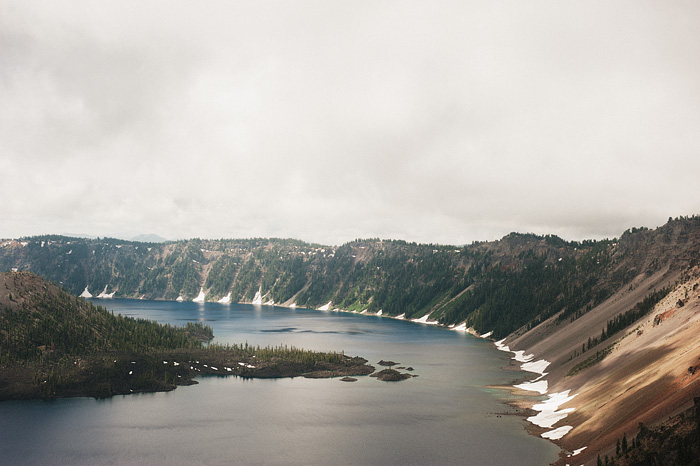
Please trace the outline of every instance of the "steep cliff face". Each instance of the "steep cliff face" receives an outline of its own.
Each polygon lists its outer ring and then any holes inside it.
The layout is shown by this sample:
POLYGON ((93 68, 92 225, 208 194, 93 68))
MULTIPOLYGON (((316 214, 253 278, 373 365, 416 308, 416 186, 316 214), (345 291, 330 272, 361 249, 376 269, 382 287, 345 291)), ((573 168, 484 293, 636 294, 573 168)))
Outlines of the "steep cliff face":
MULTIPOLYGON (((560 464, 597 464, 597 455, 615 458, 617 442, 626 437, 630 443, 642 429, 640 424, 652 426, 692 406, 694 397, 700 395, 700 340, 700 269, 697 264, 700 258, 700 231, 696 219, 671 221, 657 230, 641 229, 624 233, 613 251, 611 273, 623 277, 622 284, 606 299, 578 318, 563 320, 552 317, 531 329, 513 334, 504 343, 512 350, 521 350, 549 363, 543 381, 548 381, 548 397, 566 392, 568 401, 557 406, 557 413, 564 415, 547 429, 566 429, 568 433, 558 441, 568 450, 573 452, 586 447, 575 459, 563 458, 560 464)), ((629 452, 627 460, 622 453, 617 463, 629 464, 629 452)), ((635 453, 637 461, 642 461, 642 453, 635 453)))
POLYGON ((0 270, 28 270, 46 277, 78 295, 86 289, 93 295, 155 299, 194 299, 202 290, 206 301, 258 302, 318 308, 322 306, 418 318, 426 316, 445 325, 464 323, 482 333, 492 331, 496 337, 504 337, 515 331, 523 332, 545 321, 559 323, 577 319, 629 287, 639 290, 628 298, 633 302, 659 286, 665 286, 696 260, 700 218, 676 220, 656 230, 636 229, 626 231, 619 240, 567 242, 557 237, 513 233, 498 241, 477 243, 461 247, 408 243, 401 241, 359 240, 337 247, 314 245, 294 240, 268 239, 232 240, 190 240, 162 244, 130 242, 106 238, 93 240, 50 236, 0 242, 0 270))
POLYGON ((542 320, 563 310, 573 312, 609 293, 609 284, 599 284, 596 278, 605 274, 611 263, 612 241, 568 243, 556 237, 512 234, 499 241, 463 246, 422 245, 400 241, 360 240, 337 247, 314 245, 292 240, 193 240, 162 244, 145 244, 110 239, 94 240, 59 237, 38 237, 3 242, 0 251, 0 269, 28 270, 44 276, 77 294, 87 291, 93 295, 157 299, 194 299, 202 291, 206 301, 260 302, 316 308, 321 306, 418 318, 428 315, 446 325, 464 322, 469 326, 503 336, 533 320, 542 320))

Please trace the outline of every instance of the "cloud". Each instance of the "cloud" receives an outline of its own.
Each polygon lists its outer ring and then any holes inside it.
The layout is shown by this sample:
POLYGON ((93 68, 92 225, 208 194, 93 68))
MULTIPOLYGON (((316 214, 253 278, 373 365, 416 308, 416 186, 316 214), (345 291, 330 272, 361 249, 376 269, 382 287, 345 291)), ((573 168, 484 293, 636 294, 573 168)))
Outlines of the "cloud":
POLYGON ((700 61, 700 43, 694 40, 700 16, 696 2, 615 2, 444 2, 437 5, 411 1, 206 3, 172 2, 52 2, 4 2, 0 10, 0 155, 2 206, 3 236, 74 231, 119 237, 150 231, 170 238, 193 237, 283 236, 334 244, 360 237, 390 237, 426 242, 459 243, 496 238, 513 230, 558 234, 571 239, 616 236, 632 225, 657 226, 670 216, 700 213, 700 201, 694 178, 700 167, 700 61))

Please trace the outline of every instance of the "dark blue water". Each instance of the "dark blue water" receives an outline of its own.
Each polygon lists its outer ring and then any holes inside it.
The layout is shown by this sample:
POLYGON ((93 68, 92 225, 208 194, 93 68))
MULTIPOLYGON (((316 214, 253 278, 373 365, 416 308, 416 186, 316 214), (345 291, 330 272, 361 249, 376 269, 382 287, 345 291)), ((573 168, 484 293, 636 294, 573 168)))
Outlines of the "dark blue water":
POLYGON ((219 342, 246 342, 260 346, 284 344, 325 351, 334 350, 365 357, 374 365, 381 359, 389 359, 414 368, 419 377, 396 383, 381 382, 373 378, 360 377, 358 382, 346 383, 335 379, 313 380, 308 379, 244 380, 232 376, 198 378, 199 384, 164 393, 121 396, 106 400, 84 398, 49 401, 0 403, 0 464, 37 465, 389 465, 415 465, 544 466, 556 460, 559 451, 552 443, 526 434, 523 421, 516 416, 501 416, 509 393, 486 387, 510 382, 520 374, 502 370, 506 355, 496 350, 490 342, 447 329, 372 316, 262 306, 182 303, 128 300, 99 301, 117 313, 183 325, 190 320, 211 324, 219 342))

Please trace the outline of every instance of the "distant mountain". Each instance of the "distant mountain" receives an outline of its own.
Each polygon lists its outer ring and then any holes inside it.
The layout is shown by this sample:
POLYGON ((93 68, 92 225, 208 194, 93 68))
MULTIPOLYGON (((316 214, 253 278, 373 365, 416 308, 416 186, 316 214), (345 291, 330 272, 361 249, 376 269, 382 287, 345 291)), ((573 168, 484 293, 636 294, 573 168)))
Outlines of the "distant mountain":
POLYGON ((161 243, 168 242, 168 240, 158 235, 154 234, 141 234, 131 238, 131 241, 137 242, 150 243, 161 243))
POLYGON ((63 233, 62 236, 73 238, 94 239, 98 237, 96 236, 83 233, 63 233))

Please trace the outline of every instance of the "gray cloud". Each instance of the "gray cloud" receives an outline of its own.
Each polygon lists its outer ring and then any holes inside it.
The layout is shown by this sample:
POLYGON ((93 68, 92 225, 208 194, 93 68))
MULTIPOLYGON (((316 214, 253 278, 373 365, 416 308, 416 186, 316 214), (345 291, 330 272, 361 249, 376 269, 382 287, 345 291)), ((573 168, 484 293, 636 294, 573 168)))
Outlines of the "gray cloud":
POLYGON ((633 225, 657 226, 669 216, 700 214, 700 191, 696 179, 700 163, 700 44, 696 39, 700 9, 696 2, 439 2, 399 2, 266 1, 250 3, 218 2, 7 2, 0 6, 0 168, 3 175, 0 237, 71 231, 118 237, 151 231, 170 238, 282 236, 335 244, 359 237, 389 237, 426 242, 458 243, 497 238, 511 231, 554 233, 570 239, 612 237, 633 225))

